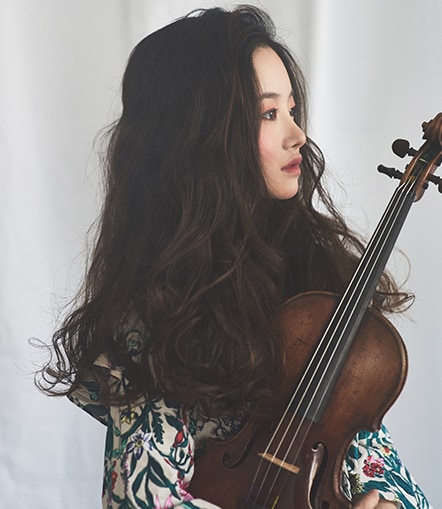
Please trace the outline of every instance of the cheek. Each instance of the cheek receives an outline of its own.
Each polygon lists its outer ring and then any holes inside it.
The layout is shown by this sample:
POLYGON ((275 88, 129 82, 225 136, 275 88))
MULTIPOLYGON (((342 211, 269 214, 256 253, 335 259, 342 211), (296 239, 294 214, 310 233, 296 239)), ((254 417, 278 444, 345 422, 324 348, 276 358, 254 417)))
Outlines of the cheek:
POLYGON ((274 199, 283 200, 289 199, 298 193, 298 177, 281 172, 282 157, 277 137, 272 137, 273 131, 268 129, 261 128, 258 141, 260 160, 263 174, 269 193, 274 199))
POLYGON ((274 149, 273 151, 271 140, 268 136, 265 130, 261 129, 259 140, 259 150, 261 167, 265 182, 270 193, 272 197, 276 198, 275 193, 275 187, 274 156, 274 149))
POLYGON ((259 148, 260 158, 263 169, 265 169, 268 164, 272 162, 275 158, 275 150, 274 145, 267 129, 261 128, 259 136, 259 140, 258 144, 259 148))

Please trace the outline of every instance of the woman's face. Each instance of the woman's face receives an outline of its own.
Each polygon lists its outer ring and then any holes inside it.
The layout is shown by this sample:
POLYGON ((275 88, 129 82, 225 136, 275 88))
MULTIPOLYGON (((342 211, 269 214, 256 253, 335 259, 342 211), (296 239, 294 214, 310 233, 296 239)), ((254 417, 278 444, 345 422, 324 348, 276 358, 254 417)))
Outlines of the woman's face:
POLYGON ((295 105, 290 80, 285 66, 275 51, 268 47, 263 47, 256 50, 253 57, 253 63, 260 89, 261 107, 261 122, 259 132, 259 144, 260 158, 265 180, 269 191, 273 198, 283 200, 291 198, 298 192, 298 181, 301 171, 300 167, 302 159, 300 149, 306 140, 305 134, 295 123, 293 117, 295 105))

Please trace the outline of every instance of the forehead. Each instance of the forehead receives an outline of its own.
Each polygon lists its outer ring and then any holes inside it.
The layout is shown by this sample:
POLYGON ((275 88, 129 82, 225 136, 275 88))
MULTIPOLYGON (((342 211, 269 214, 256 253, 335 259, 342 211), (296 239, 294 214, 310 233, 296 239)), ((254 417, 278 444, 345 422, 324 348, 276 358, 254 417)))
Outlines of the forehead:
POLYGON ((268 47, 261 47, 256 49, 253 55, 253 63, 256 75, 259 85, 261 93, 265 96, 267 94, 290 95, 292 88, 289 76, 285 67, 281 59, 274 50, 268 47))

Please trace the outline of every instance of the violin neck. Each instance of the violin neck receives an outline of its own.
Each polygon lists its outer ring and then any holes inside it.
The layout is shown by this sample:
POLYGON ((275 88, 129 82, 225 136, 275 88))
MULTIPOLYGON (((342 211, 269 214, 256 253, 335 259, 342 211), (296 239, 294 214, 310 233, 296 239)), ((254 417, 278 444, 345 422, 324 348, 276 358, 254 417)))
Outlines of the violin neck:
POLYGON ((297 389, 289 405, 296 413, 300 413, 312 421, 316 421, 320 418, 328 400, 328 396, 331 392, 346 360, 347 355, 357 331, 371 301, 385 267, 414 199, 414 193, 413 184, 405 183, 398 186, 359 263, 356 270, 331 319, 313 355, 297 389))
POLYGON ((372 299, 381 276, 384 270, 409 211, 414 200, 414 192, 406 183, 397 188, 373 235, 341 300, 333 318, 339 321, 351 321, 356 320, 355 324, 356 328, 372 299))

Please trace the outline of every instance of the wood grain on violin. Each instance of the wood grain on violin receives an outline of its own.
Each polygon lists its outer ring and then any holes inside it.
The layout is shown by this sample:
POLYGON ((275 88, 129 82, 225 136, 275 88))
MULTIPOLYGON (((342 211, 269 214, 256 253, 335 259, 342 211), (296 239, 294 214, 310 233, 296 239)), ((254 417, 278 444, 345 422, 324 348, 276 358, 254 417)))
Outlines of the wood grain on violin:
POLYGON ((252 417, 243 429, 232 439, 226 442, 208 441, 204 455, 197 462, 189 491, 196 497, 205 499, 225 509, 331 509, 352 507, 341 488, 342 467, 350 442, 360 429, 378 429, 385 414, 401 392, 406 379, 407 363, 406 349, 399 334, 388 320, 369 306, 382 273, 413 202, 419 200, 430 183, 438 184, 442 193, 441 179, 433 173, 442 160, 442 112, 431 121, 423 124, 425 142, 418 150, 410 149, 408 142, 396 142, 394 152, 413 156, 404 173, 380 166, 379 171, 401 179, 372 237, 344 294, 340 297, 322 292, 310 292, 293 297, 281 307, 276 323, 286 341, 287 360, 284 381, 277 401, 269 402, 264 413, 268 418, 252 417))

